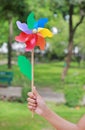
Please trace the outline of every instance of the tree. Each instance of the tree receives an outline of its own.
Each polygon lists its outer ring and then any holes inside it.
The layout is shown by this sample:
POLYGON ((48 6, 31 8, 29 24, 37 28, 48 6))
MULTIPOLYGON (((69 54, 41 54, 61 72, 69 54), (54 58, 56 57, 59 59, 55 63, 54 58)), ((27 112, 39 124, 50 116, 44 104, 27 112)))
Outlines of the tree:
POLYGON ((73 47, 74 43, 75 31, 76 33, 77 29, 82 22, 83 22, 85 15, 85 0, 67 0, 69 1, 65 0, 60 0, 62 1, 57 0, 53 0, 51 4, 51 8, 50 9, 55 13, 59 12, 58 11, 62 12, 63 17, 65 20, 65 16, 68 15, 69 15, 69 23, 68 21, 69 27, 69 31, 68 46, 68 53, 65 59, 66 64, 65 65, 62 75, 62 80, 64 80, 69 68, 71 60, 73 47), (78 22, 74 25, 74 20, 73 22, 74 18, 73 20, 73 15, 75 15, 75 14, 79 16, 80 17, 78 22), (56 7, 56 11, 55 9, 56 7))
POLYGON ((9 25, 9 29, 8 44, 8 68, 11 68, 11 59, 12 55, 11 57, 12 52, 11 54, 12 50, 11 52, 12 48, 11 50, 11 44, 13 40, 13 18, 18 17, 22 18, 26 17, 27 13, 28 13, 27 8, 27 3, 26 5, 25 0, 22 1, 22 0, 17 1, 17 0, 12 1, 8 0, 0 0, 0 6, 1 4, 0 9, 0 18, 4 20, 7 20, 9 25))

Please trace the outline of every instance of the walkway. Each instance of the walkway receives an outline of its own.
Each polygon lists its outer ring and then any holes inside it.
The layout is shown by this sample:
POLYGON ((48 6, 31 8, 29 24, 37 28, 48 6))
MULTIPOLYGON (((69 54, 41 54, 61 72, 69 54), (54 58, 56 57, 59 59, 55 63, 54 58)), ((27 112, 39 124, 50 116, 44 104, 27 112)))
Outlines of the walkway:
MULTIPOLYGON (((42 97, 43 97, 45 101, 50 101, 58 103, 64 103, 65 101, 64 94, 60 93, 53 92, 53 90, 49 88, 39 88, 38 91, 42 97)), ((21 87, 15 87, 9 86, 11 87, 4 88, 0 87, 0 95, 3 96, 8 97, 6 98, 16 97, 20 98, 21 96, 21 87)))
MULTIPOLYGON (((59 93, 55 92, 50 88, 45 87, 47 88, 38 88, 38 90, 39 94, 43 97, 45 101, 51 101, 57 103, 65 103, 65 98, 63 93, 59 93)), ((11 87, 4 88, 0 87, 0 97, 3 96, 9 98, 17 97, 20 98, 21 96, 21 89, 22 91, 21 87, 15 87, 9 86, 11 87)), ((82 102, 83 105, 85 105, 85 97, 84 95, 82 102)))

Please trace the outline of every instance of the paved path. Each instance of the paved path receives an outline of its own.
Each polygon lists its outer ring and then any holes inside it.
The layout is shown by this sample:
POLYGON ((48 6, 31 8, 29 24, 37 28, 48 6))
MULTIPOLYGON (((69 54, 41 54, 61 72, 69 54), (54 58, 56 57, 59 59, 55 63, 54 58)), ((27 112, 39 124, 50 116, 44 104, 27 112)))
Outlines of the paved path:
POLYGON ((13 96, 17 97, 21 97, 21 87, 5 87, 7 88, 0 87, 0 95, 8 97, 12 97, 13 96))
MULTIPOLYGON (((57 103, 65 103, 65 98, 63 93, 59 93, 55 92, 50 88, 46 88, 48 87, 44 88, 38 88, 38 90, 39 94, 43 97, 45 101, 51 101, 57 103)), ((0 87, 0 96, 4 96, 8 98, 15 97, 21 97, 21 87, 15 87, 9 86, 11 87, 4 88, 0 87)), ((85 97, 84 95, 82 102, 83 105, 85 105, 85 97)))
MULTIPOLYGON (((8 63, 8 61, 6 60, 2 60, 4 61, 0 60, 0 65, 3 65, 8 63)), ((17 62, 13 61, 12 60, 12 64, 17 64, 17 62)))
POLYGON ((38 91, 43 98, 47 101, 50 101, 58 103, 65 103, 65 101, 64 94, 55 92, 50 88, 39 88, 38 91))
MULTIPOLYGON (((64 95, 61 93, 52 92, 54 91, 53 90, 49 88, 39 88, 38 91, 43 98, 47 101, 50 101, 60 103, 64 103, 65 101, 64 95)), ((7 98, 14 97, 21 97, 21 87, 10 87, 12 86, 5 88, 0 87, 0 95, 2 96, 6 96, 7 98)))

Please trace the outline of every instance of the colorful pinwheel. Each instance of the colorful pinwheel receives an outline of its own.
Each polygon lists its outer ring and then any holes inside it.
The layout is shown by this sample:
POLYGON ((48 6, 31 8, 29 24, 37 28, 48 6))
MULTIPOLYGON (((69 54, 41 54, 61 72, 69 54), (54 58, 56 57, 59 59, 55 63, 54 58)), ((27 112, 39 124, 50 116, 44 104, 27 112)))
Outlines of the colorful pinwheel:
POLYGON ((52 37, 52 32, 46 28, 44 28, 45 24, 49 21, 48 20, 47 18, 42 18, 37 21, 36 21, 34 17, 34 13, 32 12, 27 18, 27 25, 26 23, 22 23, 19 21, 16 22, 17 25, 20 30, 22 31, 19 36, 16 36, 15 39, 16 41, 25 43, 26 45, 26 51, 32 51, 30 50, 34 49, 35 46, 39 46, 42 51, 43 49, 44 51, 46 42, 45 39, 47 37, 52 37))
POLYGON ((18 27, 22 32, 21 31, 20 35, 16 36, 15 39, 16 41, 21 42, 26 44, 26 51, 31 51, 31 64, 30 61, 24 56, 19 56, 18 59, 18 64, 22 73, 28 78, 31 80, 32 80, 32 89, 34 85, 34 71, 33 73, 34 65, 34 48, 35 46, 39 46, 42 51, 43 49, 44 51, 46 42, 45 39, 47 37, 52 37, 52 32, 46 28, 44 28, 45 24, 49 21, 48 20, 47 18, 42 18, 37 21, 36 21, 34 17, 34 13, 30 13, 30 14, 27 18, 27 25, 26 23, 22 23, 19 21, 16 22, 16 23, 18 27))
POLYGON ((26 51, 31 51, 31 64, 30 61, 24 56, 19 56, 18 59, 18 64, 22 73, 28 78, 33 81, 30 82, 32 83, 31 87, 33 88, 34 84, 34 70, 33 72, 34 68, 34 48, 35 46, 39 46, 41 50, 44 50, 45 48, 45 43, 46 45, 45 38, 48 37, 52 37, 52 32, 46 28, 44 28, 45 24, 49 21, 48 20, 47 18, 42 18, 37 21, 36 21, 34 17, 34 13, 30 13, 30 14, 27 18, 27 25, 26 23, 22 23, 19 21, 16 22, 17 25, 20 30, 22 31, 19 36, 16 36, 15 39, 16 41, 21 42, 26 44, 26 51))

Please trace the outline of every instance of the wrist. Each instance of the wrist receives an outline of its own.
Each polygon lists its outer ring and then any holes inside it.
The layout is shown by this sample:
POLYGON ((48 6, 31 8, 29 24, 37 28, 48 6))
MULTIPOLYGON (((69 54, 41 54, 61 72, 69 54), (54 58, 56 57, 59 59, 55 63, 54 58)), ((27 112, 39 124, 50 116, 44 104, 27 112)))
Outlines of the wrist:
POLYGON ((45 106, 42 112, 41 116, 45 118, 49 117, 50 115, 50 109, 46 106, 45 106))

